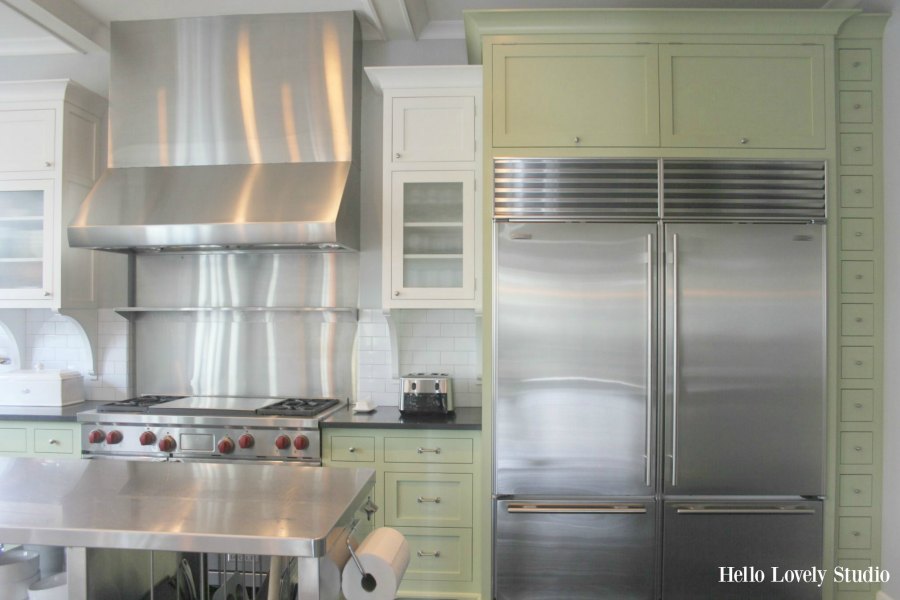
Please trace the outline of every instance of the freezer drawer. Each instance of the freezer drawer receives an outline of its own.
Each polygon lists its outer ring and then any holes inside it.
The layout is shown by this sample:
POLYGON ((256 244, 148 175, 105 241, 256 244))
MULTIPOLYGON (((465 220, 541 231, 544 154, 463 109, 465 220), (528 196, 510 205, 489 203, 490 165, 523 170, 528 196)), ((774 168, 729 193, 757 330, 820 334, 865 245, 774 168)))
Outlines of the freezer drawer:
POLYGON ((654 598, 656 563, 655 538, 655 503, 651 501, 618 501, 572 502, 525 500, 500 500, 495 503, 495 564, 494 597, 498 600, 546 600, 551 597, 569 600, 641 600, 654 598))
POLYGON ((808 571, 813 568, 822 569, 823 543, 823 526, 822 503, 818 501, 773 502, 687 502, 669 501, 664 504, 663 551, 663 600, 694 600, 725 597, 731 600, 816 600, 822 598, 822 590, 817 583, 787 582, 791 570, 808 571), (759 581, 743 583, 736 579, 749 576, 759 581))

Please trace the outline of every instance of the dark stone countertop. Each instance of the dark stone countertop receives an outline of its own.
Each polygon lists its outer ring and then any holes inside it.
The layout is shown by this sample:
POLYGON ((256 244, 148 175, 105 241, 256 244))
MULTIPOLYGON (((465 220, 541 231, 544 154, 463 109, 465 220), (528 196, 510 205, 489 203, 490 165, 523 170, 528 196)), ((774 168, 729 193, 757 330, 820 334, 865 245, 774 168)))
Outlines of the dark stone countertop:
POLYGON ((77 413, 94 409, 109 402, 107 401, 85 401, 60 407, 26 406, 0 406, 0 420, 7 421, 64 421, 75 422, 77 413))
POLYGON ((438 429, 481 430, 481 407, 459 407, 451 414, 439 417, 429 416, 405 416, 400 414, 399 409, 395 406, 379 406, 373 413, 354 413, 348 408, 343 408, 320 422, 323 428, 374 428, 397 429, 438 429))

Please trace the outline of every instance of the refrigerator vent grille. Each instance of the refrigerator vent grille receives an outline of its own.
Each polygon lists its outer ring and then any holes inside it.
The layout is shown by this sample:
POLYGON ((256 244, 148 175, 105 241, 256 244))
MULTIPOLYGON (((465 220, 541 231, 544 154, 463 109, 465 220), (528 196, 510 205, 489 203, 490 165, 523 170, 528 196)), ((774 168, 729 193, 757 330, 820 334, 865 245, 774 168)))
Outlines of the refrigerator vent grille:
POLYGON ((659 182, 657 159, 597 159, 495 158, 494 163, 494 217, 501 219, 523 218, 569 220, 588 218, 656 218, 658 214, 659 182))
POLYGON ((826 207, 826 174, 824 161, 702 160, 663 160, 663 216, 667 218, 690 217, 749 218, 766 219, 824 219, 826 207))

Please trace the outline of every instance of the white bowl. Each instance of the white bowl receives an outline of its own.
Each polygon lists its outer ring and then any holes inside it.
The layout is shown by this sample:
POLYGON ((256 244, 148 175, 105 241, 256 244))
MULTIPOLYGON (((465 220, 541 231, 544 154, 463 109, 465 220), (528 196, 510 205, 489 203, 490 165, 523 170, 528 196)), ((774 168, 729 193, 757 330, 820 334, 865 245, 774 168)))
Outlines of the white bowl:
POLYGON ((66 600, 68 596, 68 590, 66 573, 62 572, 43 579, 30 585, 27 592, 29 600, 66 600))
POLYGON ((28 595, 28 587, 39 580, 39 575, 36 573, 29 578, 14 582, 10 582, 0 583, 0 600, 26 600, 28 595))
POLYGON ((37 574, 39 566, 39 553, 21 549, 17 549, 0 554, 0 586, 9 583, 19 582, 23 580, 28 579, 37 574))

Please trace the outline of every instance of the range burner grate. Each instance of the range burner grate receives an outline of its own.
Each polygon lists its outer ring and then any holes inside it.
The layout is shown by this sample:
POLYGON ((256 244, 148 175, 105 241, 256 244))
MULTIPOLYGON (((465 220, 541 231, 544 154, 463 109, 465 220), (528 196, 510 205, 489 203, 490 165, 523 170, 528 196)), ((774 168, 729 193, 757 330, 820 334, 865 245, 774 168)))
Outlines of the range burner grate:
POLYGON ((186 396, 148 395, 140 396, 119 401, 105 404, 97 408, 97 412, 106 413, 144 413, 148 412, 149 407, 183 398, 186 396))
POLYGON ((292 416, 310 417, 315 416, 341 403, 339 399, 323 398, 289 398, 279 402, 260 408, 255 411, 257 415, 292 416))

